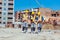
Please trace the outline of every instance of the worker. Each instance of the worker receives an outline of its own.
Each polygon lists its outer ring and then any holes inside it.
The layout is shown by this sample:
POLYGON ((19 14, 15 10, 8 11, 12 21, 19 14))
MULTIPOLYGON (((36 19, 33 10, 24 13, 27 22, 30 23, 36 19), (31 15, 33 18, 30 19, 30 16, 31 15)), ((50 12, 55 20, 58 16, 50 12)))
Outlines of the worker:
POLYGON ((34 16, 35 12, 32 12, 31 19, 31 33, 34 33, 35 31, 35 22, 34 24, 35 18, 35 14, 34 16))
POLYGON ((22 26, 23 26, 22 30, 25 34, 27 32, 28 28, 28 15, 26 11, 23 15, 23 19, 22 26))
POLYGON ((41 32, 42 26, 42 21, 44 20, 43 17, 42 15, 41 17, 41 12, 38 12, 39 19, 38 20, 37 27, 38 25, 38 32, 41 32))

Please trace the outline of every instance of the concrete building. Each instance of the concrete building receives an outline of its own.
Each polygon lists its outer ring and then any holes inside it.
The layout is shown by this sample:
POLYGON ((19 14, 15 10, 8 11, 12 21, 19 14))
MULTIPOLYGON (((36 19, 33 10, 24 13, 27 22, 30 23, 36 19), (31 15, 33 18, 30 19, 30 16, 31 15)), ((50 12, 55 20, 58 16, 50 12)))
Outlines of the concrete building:
POLYGON ((13 26, 12 23, 13 25, 13 21, 14 9, 13 11, 14 7, 14 0, 0 0, 0 26, 9 27, 9 26, 12 27, 13 26))
POLYGON ((20 28, 22 23, 21 24, 23 16, 23 12, 19 11, 17 11, 16 13, 15 11, 15 16, 13 17, 15 17, 14 21, 15 19, 14 24, 15 26, 13 27, 18 28, 20 28))
POLYGON ((59 16, 60 18, 60 12, 51 10, 52 9, 44 8, 40 8, 39 11, 40 11, 42 16, 44 16, 47 21, 50 17, 51 20, 57 20, 55 19, 60 20, 59 16))
POLYGON ((17 22, 21 22, 22 20, 23 13, 18 11, 18 12, 15 13, 15 21, 17 22))

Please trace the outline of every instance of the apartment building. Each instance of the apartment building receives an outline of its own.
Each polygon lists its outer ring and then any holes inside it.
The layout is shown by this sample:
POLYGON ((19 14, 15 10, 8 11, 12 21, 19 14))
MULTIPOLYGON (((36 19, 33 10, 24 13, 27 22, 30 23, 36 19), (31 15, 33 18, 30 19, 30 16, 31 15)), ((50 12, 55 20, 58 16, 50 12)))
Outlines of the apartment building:
POLYGON ((12 27, 13 26, 12 23, 13 25, 13 21, 14 9, 13 11, 14 7, 14 0, 0 0, 0 26, 8 27, 12 27))

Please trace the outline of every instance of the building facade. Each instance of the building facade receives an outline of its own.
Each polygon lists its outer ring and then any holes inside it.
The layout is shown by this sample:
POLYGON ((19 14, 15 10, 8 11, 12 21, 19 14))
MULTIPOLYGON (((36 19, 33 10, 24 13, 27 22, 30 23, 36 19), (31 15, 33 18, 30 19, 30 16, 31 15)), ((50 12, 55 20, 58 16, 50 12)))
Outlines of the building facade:
POLYGON ((0 26, 9 27, 9 26, 12 27, 13 25, 12 26, 13 22, 14 9, 14 0, 0 0, 0 23, 1 25, 0 26))

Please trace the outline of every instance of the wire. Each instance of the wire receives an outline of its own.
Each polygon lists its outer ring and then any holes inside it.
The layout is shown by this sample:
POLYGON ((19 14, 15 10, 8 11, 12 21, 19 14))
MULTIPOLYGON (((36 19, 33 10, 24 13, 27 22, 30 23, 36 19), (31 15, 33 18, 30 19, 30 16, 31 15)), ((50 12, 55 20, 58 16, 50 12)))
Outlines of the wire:
POLYGON ((34 2, 40 7, 38 8, 42 8, 44 6, 41 4, 40 3, 38 0, 31 0, 34 2))
POLYGON ((41 4, 37 1, 39 0, 35 0, 35 2, 40 6, 38 7, 42 7, 41 4))
POLYGON ((41 3, 37 0, 34 1, 40 6, 38 7, 42 8, 45 7, 41 4, 39 4, 41 3))

